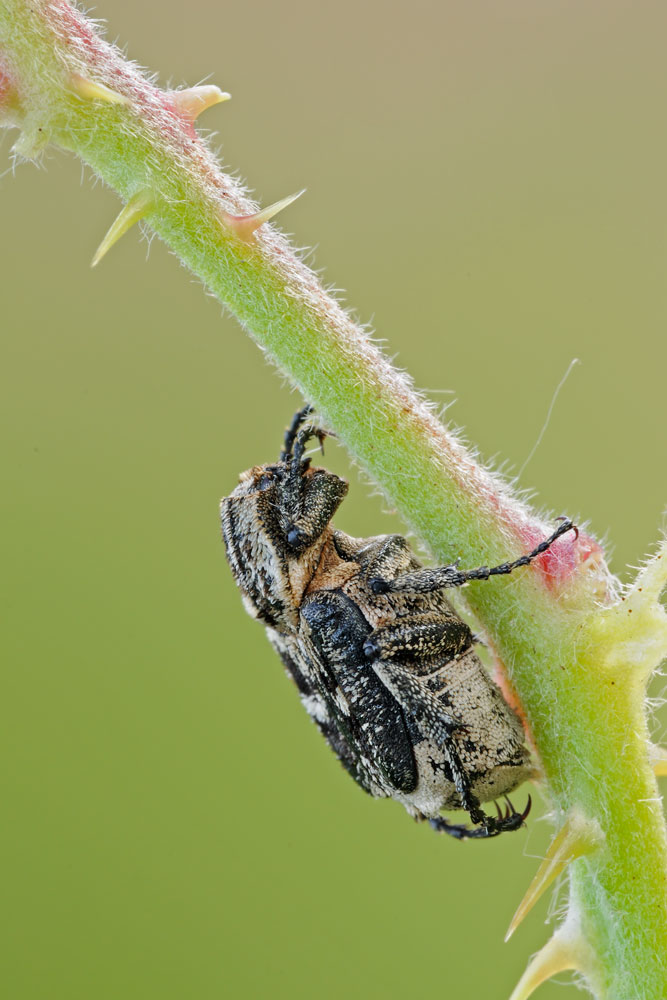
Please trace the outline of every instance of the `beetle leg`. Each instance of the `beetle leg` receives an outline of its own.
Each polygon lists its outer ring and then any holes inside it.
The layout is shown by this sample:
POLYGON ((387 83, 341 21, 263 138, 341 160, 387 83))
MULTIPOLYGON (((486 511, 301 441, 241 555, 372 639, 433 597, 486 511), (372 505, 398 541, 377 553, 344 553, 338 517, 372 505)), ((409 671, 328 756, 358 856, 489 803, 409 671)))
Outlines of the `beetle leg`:
POLYGON ((446 707, 413 671, 392 662, 377 661, 372 664, 375 671, 403 708, 420 726, 422 730, 439 747, 446 758, 453 781, 461 802, 461 807, 468 812, 474 824, 486 822, 487 818, 481 809, 478 801, 471 789, 470 781, 451 737, 456 731, 465 730, 466 726, 448 712, 446 707))
POLYGON ((364 573, 370 578, 381 577, 392 577, 408 571, 416 565, 416 560, 408 542, 404 536, 396 534, 392 534, 377 539, 372 546, 367 546, 365 550, 357 554, 357 560, 362 565, 364 573))
MULTIPOLYGON (((422 678, 412 670, 393 662, 375 660, 372 664, 373 669, 383 683, 390 691, 408 714, 410 714, 439 747, 450 741, 451 735, 458 730, 466 730, 466 726, 448 712, 447 708, 425 684, 422 678)), ((457 757, 454 763, 455 767, 461 767, 457 757)))
POLYGON ((445 656, 450 660, 471 646, 472 642, 472 634, 466 623, 454 616, 448 617, 441 613, 431 612, 399 618, 392 624, 374 630, 364 644, 364 654, 371 659, 392 660, 408 660, 416 663, 438 656, 445 656))
POLYGON ((526 807, 523 812, 517 813, 509 802, 510 808, 497 820, 490 817, 485 817, 491 824, 472 827, 468 827, 462 824, 451 824, 443 817, 439 816, 429 819, 429 823, 435 831, 445 833, 457 839, 486 839, 497 836, 501 833, 520 829, 524 822, 531 808, 531 799, 529 795, 526 807))
POLYGON ((286 463, 291 456, 297 434, 304 423, 313 410, 311 404, 306 404, 302 409, 296 412, 288 428, 285 433, 283 448, 280 454, 280 462, 286 463))
POLYGON ((529 564, 538 556, 547 550, 561 535, 571 530, 577 531, 576 526, 568 519, 564 519, 557 529, 530 552, 511 562, 506 562, 491 568, 483 566, 473 570, 461 571, 456 564, 435 568, 426 568, 400 576, 395 579, 372 578, 369 582, 372 591, 377 594, 392 592, 407 591, 413 593, 427 593, 442 589, 461 586, 472 580, 485 580, 492 576, 509 574, 515 569, 529 564))
MULTIPOLYGON (((522 825, 530 807, 530 801, 524 813, 517 813, 513 808, 498 818, 487 815, 482 809, 479 801, 472 790, 470 779, 462 763, 455 743, 452 737, 455 732, 465 730, 466 726, 447 712, 446 707, 412 670, 390 661, 375 661, 372 667, 407 713, 413 717, 425 733, 436 743, 445 757, 463 810, 467 811, 475 828, 470 830, 466 827, 453 827, 459 831, 452 836, 483 838, 495 836, 502 832, 517 829, 522 825)), ((441 825, 436 827, 448 833, 451 825, 437 816, 434 822, 441 825)))

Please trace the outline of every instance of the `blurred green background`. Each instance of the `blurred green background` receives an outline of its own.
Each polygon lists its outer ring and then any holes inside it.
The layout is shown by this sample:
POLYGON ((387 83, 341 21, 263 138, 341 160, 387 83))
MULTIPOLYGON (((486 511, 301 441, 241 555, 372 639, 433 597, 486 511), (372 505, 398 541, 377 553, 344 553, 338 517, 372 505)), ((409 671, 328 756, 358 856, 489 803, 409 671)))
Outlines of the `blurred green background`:
MULTIPOLYGON (((43 171, 22 165, 12 176, 9 134, 1 146, 2 292, 2 636, 2 992, 10 1000, 266 997, 508 996, 530 954, 548 937, 546 901, 505 946, 502 935, 549 839, 539 800, 527 831, 487 843, 455 844, 413 824, 399 806, 365 797, 346 776, 308 720, 259 628, 244 614, 219 542, 216 504, 246 466, 275 458, 285 422, 299 403, 250 341, 156 241, 148 249, 135 230, 91 273, 88 261, 120 204, 69 156, 48 150, 43 171)), ((94 11, 135 58, 175 86, 210 76, 234 98, 201 119, 265 205, 306 185, 308 192, 283 218, 299 245, 317 245, 315 261, 434 400, 457 401, 449 413, 483 452, 518 470, 537 438, 554 391, 573 356, 581 359, 558 399, 550 426, 521 480, 545 507, 582 518, 610 542, 613 569, 626 579, 664 523, 667 272, 665 4, 644 2, 340 2, 333 7, 299 0, 237 4, 107 0, 94 11)), ((357 536, 401 528, 347 465, 343 450, 330 443, 326 461, 354 483, 336 523, 357 536)), ((545 1000, 566 995, 551 983, 539 993, 545 1000)))

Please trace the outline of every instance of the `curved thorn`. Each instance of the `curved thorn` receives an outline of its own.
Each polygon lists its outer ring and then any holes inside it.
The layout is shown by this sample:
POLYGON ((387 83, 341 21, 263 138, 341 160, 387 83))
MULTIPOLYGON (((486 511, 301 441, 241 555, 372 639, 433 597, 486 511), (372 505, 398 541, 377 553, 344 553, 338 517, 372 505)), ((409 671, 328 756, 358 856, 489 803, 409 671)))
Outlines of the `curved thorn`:
POLYGON ((122 95, 102 84, 89 79, 77 73, 72 73, 69 78, 69 84, 70 90, 83 100, 99 100, 114 104, 125 105, 130 105, 130 100, 127 96, 122 95))
POLYGON ((231 99, 231 94, 222 91, 215 85, 204 85, 180 90, 168 92, 167 96, 178 112, 194 122, 199 115, 209 108, 217 104, 231 99))
POLYGON ((259 227, 270 220, 300 197, 306 191, 303 189, 297 193, 287 197, 254 214, 243 216, 233 216, 226 212, 222 213, 224 221, 235 233, 241 240, 248 241, 259 227))
POLYGON ((664 539, 655 556, 648 561, 646 565, 642 567, 632 585, 630 593, 634 595, 641 594, 644 602, 658 599, 663 591, 667 586, 667 539, 664 539))
POLYGON ((511 995, 510 1000, 527 1000, 537 988, 541 984, 558 973, 568 970, 574 970, 583 972, 581 958, 575 944, 566 936, 557 932, 531 960, 524 973, 511 995))
POLYGON ((603 841, 603 834, 597 821, 586 818, 578 809, 574 808, 570 812, 563 825, 552 841, 548 850, 513 917, 504 940, 509 939, 523 919, 553 882, 573 860, 597 850, 603 841))
POLYGON ((153 194, 149 191, 141 191, 134 195, 123 208, 112 224, 99 246, 91 263, 91 267, 95 267, 108 251, 130 228, 150 211, 153 205, 153 194))

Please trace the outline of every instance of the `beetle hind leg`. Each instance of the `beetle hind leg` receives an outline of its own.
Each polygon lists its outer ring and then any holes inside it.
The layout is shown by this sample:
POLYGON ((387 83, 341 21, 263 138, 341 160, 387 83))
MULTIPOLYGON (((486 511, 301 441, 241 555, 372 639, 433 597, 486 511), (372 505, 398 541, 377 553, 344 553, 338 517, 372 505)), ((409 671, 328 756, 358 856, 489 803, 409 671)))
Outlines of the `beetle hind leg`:
POLYGON ((517 812, 509 799, 505 797, 507 805, 503 812, 496 802, 497 817, 489 817, 477 808, 475 817, 471 812, 471 817, 476 825, 472 827, 461 824, 451 824, 443 817, 439 816, 429 819, 430 826, 438 833, 445 833, 459 840, 468 839, 488 839, 499 835, 503 833, 519 829, 523 826, 532 804, 530 796, 528 796, 527 804, 523 812, 517 812), (481 819, 477 818, 481 812, 481 819))

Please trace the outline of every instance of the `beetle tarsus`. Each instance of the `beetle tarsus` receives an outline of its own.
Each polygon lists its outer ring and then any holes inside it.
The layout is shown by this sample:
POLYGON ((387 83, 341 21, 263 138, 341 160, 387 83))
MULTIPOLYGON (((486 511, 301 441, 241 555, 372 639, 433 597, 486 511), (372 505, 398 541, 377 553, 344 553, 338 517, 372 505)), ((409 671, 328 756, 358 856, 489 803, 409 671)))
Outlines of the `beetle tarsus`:
POLYGON ((479 824, 473 827, 469 827, 463 824, 451 824, 445 818, 440 816, 429 819, 429 824, 436 832, 445 833, 459 840, 468 839, 487 839, 498 836, 502 833, 521 829, 530 811, 532 803, 531 797, 529 795, 525 809, 518 813, 506 795, 506 808, 502 811, 497 802, 494 802, 497 814, 497 818, 482 814, 482 818, 479 824))

